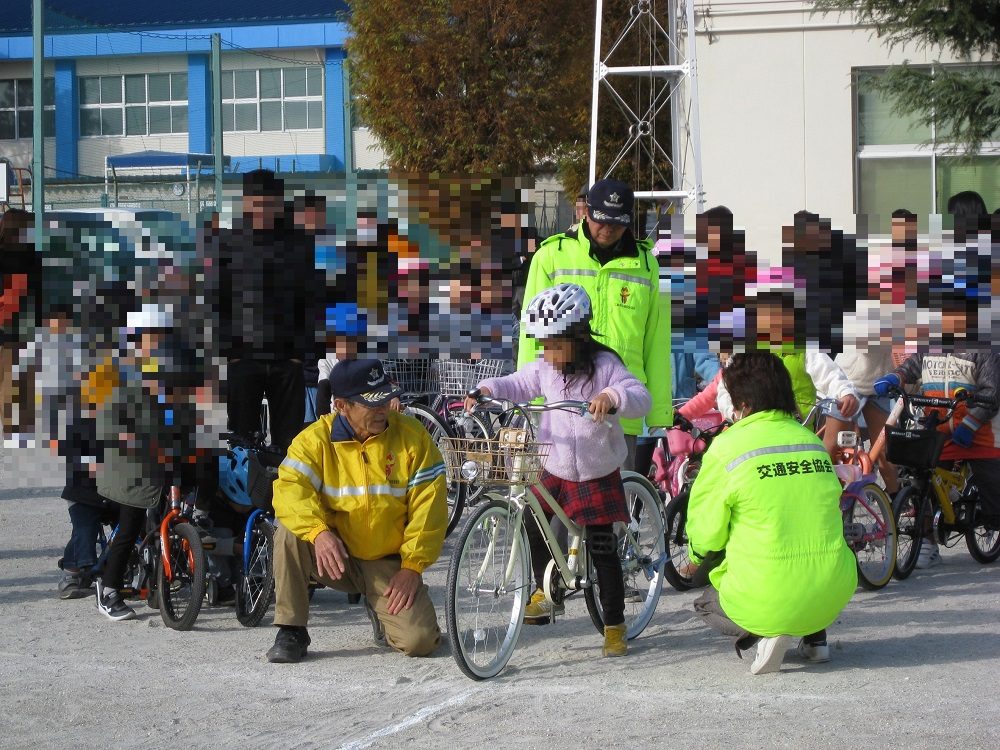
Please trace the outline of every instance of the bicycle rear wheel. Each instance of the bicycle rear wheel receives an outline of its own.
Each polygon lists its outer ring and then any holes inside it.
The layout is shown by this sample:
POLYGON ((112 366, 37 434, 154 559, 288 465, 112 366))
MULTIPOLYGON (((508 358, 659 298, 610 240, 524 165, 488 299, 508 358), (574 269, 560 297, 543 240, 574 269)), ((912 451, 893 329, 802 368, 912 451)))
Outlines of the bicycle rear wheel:
POLYGON ((681 494, 669 501, 665 510, 665 528, 666 558, 664 570, 664 577, 676 591, 687 591, 695 588, 690 574, 681 573, 693 564, 688 553, 688 541, 685 527, 689 496, 688 490, 684 490, 681 494))
POLYGON ((893 509, 887 495, 876 484, 868 484, 863 489, 863 502, 855 500, 850 504, 850 508, 844 512, 845 532, 851 524, 851 546, 856 556, 859 584, 870 591, 882 588, 891 580, 897 557, 897 542, 893 509))
MULTIPOLYGON (((622 568, 625 590, 625 619, 627 640, 635 638, 646 628, 654 613, 661 594, 666 561, 664 509, 659 494, 649 481, 634 472, 623 472, 623 479, 627 506, 631 520, 628 525, 615 523, 618 540, 618 553, 622 568)), ((599 587, 596 582, 584 592, 587 608, 593 623, 600 633, 604 633, 604 622, 599 587)))
POLYGON ((494 677, 506 666, 516 646, 532 584, 530 550, 523 524, 514 525, 515 512, 505 500, 493 498, 476 508, 461 531, 449 564, 446 604, 447 628, 453 657, 463 673, 475 681, 494 677))
POLYGON ((905 485, 897 494, 893 504, 893 512, 897 535, 897 550, 896 563, 893 574, 899 581, 907 578, 915 568, 923 538, 924 528, 925 503, 918 489, 912 485, 905 485))
POLYGON ((982 525, 979 517, 981 512, 981 501, 979 501, 979 490, 977 485, 971 483, 966 492, 966 498, 970 492, 974 492, 976 501, 972 515, 974 519, 974 526, 965 535, 967 547, 973 559, 983 564, 988 564, 996 561, 1000 556, 1000 531, 989 529, 982 525))
MULTIPOLYGON (((456 437, 441 416, 430 408, 420 403, 413 403, 406 406, 405 413, 421 422, 439 448, 443 451, 443 438, 456 437)), ((447 485, 448 524, 446 532, 446 536, 452 533, 460 521, 465 505, 467 493, 467 486, 454 478, 447 478, 447 485)))
POLYGON ((273 555, 273 527, 271 521, 261 514, 254 521, 250 536, 250 547, 246 569, 241 571, 239 580, 236 587, 236 599, 235 606, 238 622, 247 627, 255 627, 261 622, 270 606, 271 598, 274 590, 273 555))
POLYGON ((170 562, 171 576, 168 580, 161 555, 157 559, 157 587, 161 617, 165 625, 176 630, 190 630, 198 616, 205 596, 206 578, 206 564, 203 546, 196 530, 189 523, 177 523, 170 528, 167 556, 170 562))

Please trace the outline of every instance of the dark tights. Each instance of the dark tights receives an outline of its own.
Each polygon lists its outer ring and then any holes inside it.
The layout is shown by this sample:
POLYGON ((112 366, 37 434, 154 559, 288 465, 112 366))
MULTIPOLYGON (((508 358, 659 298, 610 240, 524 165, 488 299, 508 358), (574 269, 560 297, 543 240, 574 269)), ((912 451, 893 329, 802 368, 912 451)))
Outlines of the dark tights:
POLYGON ((124 584, 123 578, 131 552, 135 545, 137 538, 143 533, 147 512, 146 508, 137 508, 115 503, 114 507, 118 508, 118 528, 116 534, 109 544, 108 554, 101 577, 102 585, 108 588, 121 589, 124 584))
MULTIPOLYGON (((624 623, 624 583, 621 565, 615 546, 598 544, 596 550, 592 542, 588 546, 589 555, 593 561, 599 587, 599 594, 605 625, 616 625, 624 623)), ((533 569, 536 585, 539 589, 543 588, 546 567, 552 558, 542 534, 534 520, 526 517, 524 525, 528 536, 533 569)), ((613 535, 613 526, 608 524, 586 526, 586 533, 588 540, 599 540, 603 537, 608 538, 613 535)), ((545 521, 552 520, 550 515, 545 521)))

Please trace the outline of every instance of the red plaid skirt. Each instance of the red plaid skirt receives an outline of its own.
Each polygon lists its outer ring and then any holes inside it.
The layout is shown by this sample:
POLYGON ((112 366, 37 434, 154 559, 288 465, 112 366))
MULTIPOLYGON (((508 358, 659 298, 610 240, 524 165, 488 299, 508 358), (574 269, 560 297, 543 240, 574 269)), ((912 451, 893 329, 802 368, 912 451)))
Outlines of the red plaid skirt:
MULTIPOLYGON (((630 521, 620 470, 616 470, 602 478, 572 483, 543 470, 539 481, 559 504, 572 521, 581 525, 599 525, 630 521)), ((547 513, 551 514, 551 510, 543 497, 533 489, 543 508, 547 513)))

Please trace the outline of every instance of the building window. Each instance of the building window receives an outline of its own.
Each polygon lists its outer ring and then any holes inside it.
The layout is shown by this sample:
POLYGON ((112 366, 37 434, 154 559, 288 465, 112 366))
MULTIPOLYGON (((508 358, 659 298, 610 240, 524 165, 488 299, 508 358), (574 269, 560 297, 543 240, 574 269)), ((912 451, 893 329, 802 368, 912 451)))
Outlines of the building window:
POLYGON ((323 90, 322 67, 306 67, 224 71, 222 76, 223 128, 225 132, 270 132, 323 129, 323 90))
MULTIPOLYGON (((0 79, 0 140, 29 139, 33 137, 33 81, 29 79, 0 79)), ((54 78, 45 78, 43 84, 43 132, 47 138, 55 135, 55 113, 54 78)))
POLYGON ((188 129, 187 73, 160 73, 86 77, 80 77, 80 136, 138 136, 172 134, 186 134, 188 129))
POLYGON ((875 91, 870 83, 884 71, 868 69, 855 69, 853 77, 855 107, 856 213, 868 216, 868 229, 874 233, 889 233, 891 211, 900 207, 918 213, 921 231, 928 232, 928 215, 941 213, 945 230, 952 227, 946 208, 949 197, 965 190, 980 192, 990 211, 1000 208, 1000 133, 995 134, 994 140, 983 144, 980 155, 970 159, 955 152, 948 136, 939 132, 935 124, 920 125, 916 116, 900 117, 892 111, 892 104, 875 91))

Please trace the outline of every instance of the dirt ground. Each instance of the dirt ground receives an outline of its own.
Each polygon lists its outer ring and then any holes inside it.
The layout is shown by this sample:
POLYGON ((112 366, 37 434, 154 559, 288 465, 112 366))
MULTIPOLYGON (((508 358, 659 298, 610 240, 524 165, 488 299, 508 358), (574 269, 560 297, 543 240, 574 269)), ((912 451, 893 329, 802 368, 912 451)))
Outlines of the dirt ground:
MULTIPOLYGON (((1000 732, 1000 567, 975 564, 962 545, 944 553, 945 564, 873 593, 859 591, 830 632, 833 660, 825 665, 806 665, 790 654, 780 674, 753 677, 726 642, 705 629, 692 614, 693 595, 665 590, 654 620, 625 659, 601 660, 599 639, 579 598, 569 601, 566 616, 553 626, 526 628, 507 670, 489 682, 471 682, 460 673, 445 644, 432 658, 410 659, 376 647, 362 607, 348 604, 345 595, 325 590, 315 596, 310 628, 313 644, 308 659, 299 665, 271 665, 263 658, 275 635, 269 620, 254 630, 239 625, 231 608, 205 608, 192 633, 165 629, 158 613, 138 604, 138 620, 113 624, 98 613, 92 598, 60 602, 54 591, 60 576, 55 564, 70 533, 66 504, 57 497, 62 467, 39 449, 0 450, 0 632, 7 634, 0 648, 0 748, 288 748, 503 747, 814 748, 878 747, 996 749, 1000 732)), ((446 557, 427 574, 442 624, 446 557)))

